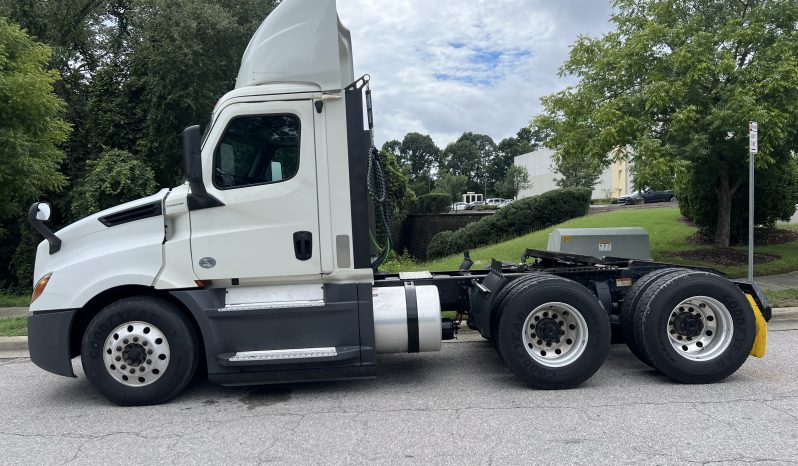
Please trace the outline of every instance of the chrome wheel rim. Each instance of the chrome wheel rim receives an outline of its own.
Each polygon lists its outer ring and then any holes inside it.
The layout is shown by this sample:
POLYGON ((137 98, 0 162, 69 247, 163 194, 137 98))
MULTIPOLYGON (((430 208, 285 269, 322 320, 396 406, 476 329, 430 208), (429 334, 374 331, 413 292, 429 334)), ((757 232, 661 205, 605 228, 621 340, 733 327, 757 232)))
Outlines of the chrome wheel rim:
POLYGON ((170 356, 170 349, 166 338, 161 330, 149 323, 138 321, 131 321, 118 326, 107 336, 103 350, 103 358, 105 367, 109 374, 118 382, 126 386, 137 387, 149 385, 162 377, 169 364, 170 356))
POLYGON ((680 302, 672 311, 669 316, 666 330, 668 334, 670 344, 681 357, 694 361, 706 361, 714 359, 723 354, 732 341, 734 332, 732 316, 726 306, 716 299, 705 296, 694 296, 680 302))
POLYGON ((586 349, 588 340, 588 330, 586 321, 579 311, 569 304, 558 302, 550 302, 539 306, 530 312, 525 320, 522 332, 522 338, 525 349, 529 355, 535 362, 548 367, 562 367, 570 364, 577 360, 586 349))

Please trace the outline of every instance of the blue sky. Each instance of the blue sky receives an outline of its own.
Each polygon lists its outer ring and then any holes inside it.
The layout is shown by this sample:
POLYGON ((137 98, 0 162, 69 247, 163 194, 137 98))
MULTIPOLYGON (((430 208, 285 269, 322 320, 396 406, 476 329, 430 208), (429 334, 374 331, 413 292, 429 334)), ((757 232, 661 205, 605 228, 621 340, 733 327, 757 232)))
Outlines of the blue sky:
POLYGON ((573 81, 557 77, 558 68, 567 57, 569 47, 580 34, 599 35, 609 30, 610 0, 397 0, 338 0, 339 17, 352 32, 356 75, 371 74, 375 113, 376 137, 378 144, 414 131, 430 134, 439 146, 443 147, 465 131, 486 133, 497 141, 513 134, 541 110, 539 98, 561 89, 573 81))

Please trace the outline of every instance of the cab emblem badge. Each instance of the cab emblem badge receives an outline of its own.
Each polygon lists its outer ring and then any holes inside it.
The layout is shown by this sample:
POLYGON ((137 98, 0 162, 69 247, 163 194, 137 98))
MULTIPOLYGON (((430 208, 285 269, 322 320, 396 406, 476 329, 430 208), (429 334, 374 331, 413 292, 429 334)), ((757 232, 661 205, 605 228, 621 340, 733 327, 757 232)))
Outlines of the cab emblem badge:
POLYGON ((214 258, 210 257, 204 257, 199 260, 199 265, 203 268, 208 269, 212 268, 216 265, 216 261, 214 258))

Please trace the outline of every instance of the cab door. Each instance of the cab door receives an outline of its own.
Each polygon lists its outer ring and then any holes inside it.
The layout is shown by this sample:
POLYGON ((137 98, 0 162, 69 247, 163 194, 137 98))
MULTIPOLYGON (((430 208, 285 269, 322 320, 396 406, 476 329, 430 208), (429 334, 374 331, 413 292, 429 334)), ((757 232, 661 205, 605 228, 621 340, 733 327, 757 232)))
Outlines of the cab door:
POLYGON ((191 211, 191 244, 193 268, 198 278, 210 280, 229 279, 275 279, 319 275, 321 270, 313 115, 311 100, 232 104, 222 110, 202 149, 203 180, 208 192, 225 205, 191 211))

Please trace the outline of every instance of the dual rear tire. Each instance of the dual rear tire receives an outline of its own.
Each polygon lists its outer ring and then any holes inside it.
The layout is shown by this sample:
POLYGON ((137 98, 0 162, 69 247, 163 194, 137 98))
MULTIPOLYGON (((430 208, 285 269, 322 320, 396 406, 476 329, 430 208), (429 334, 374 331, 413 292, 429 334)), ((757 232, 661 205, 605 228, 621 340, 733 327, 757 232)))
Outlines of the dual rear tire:
POLYGON ((723 380, 735 372, 744 363, 752 348, 756 334, 756 320, 746 297, 738 287, 724 278, 712 273, 679 269, 664 269, 642 277, 627 293, 621 312, 621 326, 627 345, 640 360, 675 380, 684 383, 713 383, 723 380))

